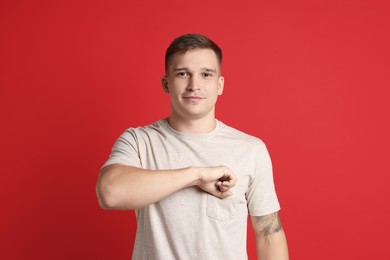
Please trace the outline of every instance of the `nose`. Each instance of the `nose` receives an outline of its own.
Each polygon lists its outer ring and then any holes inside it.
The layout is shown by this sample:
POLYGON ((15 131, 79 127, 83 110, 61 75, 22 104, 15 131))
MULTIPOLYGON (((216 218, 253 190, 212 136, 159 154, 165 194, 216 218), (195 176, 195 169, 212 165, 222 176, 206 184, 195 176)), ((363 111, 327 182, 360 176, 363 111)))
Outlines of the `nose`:
POLYGON ((189 91, 196 91, 200 89, 200 80, 195 76, 193 76, 189 79, 188 84, 186 89, 189 91))

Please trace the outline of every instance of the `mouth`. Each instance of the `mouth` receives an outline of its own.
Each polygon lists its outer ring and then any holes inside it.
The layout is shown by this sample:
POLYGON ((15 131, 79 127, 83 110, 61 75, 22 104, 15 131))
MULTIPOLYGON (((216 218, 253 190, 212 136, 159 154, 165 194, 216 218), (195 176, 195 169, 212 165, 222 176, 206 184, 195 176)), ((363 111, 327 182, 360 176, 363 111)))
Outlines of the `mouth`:
POLYGON ((204 99, 204 97, 196 96, 185 96, 182 98, 189 100, 199 100, 204 99))

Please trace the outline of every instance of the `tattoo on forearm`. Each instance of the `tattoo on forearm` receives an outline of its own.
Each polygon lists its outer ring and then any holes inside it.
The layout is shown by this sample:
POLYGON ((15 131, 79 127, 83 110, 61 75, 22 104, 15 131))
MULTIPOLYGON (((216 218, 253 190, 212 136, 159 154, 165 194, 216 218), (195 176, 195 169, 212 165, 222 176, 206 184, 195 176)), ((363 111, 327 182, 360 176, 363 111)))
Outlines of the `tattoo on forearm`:
POLYGON ((261 228, 260 232, 263 236, 267 236, 280 231, 284 229, 283 228, 280 219, 279 215, 277 212, 264 216, 259 216, 255 217, 256 223, 256 224, 261 225, 262 229, 261 228))

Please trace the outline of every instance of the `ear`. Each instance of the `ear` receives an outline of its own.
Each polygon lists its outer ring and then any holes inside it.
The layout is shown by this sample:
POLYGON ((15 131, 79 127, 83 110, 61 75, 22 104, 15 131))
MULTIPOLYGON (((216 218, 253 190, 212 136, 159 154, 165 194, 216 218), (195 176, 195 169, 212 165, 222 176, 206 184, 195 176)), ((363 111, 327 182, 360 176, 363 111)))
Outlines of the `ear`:
POLYGON ((218 95, 222 95, 224 88, 224 78, 223 76, 219 76, 218 81, 218 95))
POLYGON ((165 74, 161 79, 161 83, 164 90, 164 92, 169 93, 168 82, 167 77, 165 74))

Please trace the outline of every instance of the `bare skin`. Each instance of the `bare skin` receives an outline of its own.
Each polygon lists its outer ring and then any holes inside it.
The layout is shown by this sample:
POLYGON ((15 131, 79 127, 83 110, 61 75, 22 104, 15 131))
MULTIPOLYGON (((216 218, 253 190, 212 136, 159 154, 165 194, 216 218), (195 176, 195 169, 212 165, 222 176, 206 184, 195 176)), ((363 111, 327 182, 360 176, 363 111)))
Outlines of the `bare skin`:
POLYGON ((256 247, 258 258, 260 260, 289 260, 287 244, 285 235, 280 219, 278 212, 276 212, 271 214, 263 216, 251 216, 251 221, 253 229, 255 233, 256 241, 256 247))
MULTIPOLYGON (((143 207, 156 202, 181 189, 193 186, 197 186, 204 191, 222 199, 233 194, 229 191, 236 184, 236 175, 225 166, 205 167, 201 168, 191 167, 182 169, 162 170, 148 170, 120 165, 111 165, 102 169, 97 184, 97 194, 101 207, 109 209, 133 209, 143 207)), ((215 129, 215 105, 218 96, 222 94, 224 82, 220 72, 220 65, 214 52, 208 49, 196 49, 181 53, 177 53, 173 56, 166 75, 162 77, 162 86, 165 92, 170 95, 171 110, 168 120, 171 127, 178 131, 188 133, 207 133, 215 129)))
POLYGON ((170 95, 170 111, 169 122, 170 126, 176 130, 181 132, 199 134, 211 132, 215 127, 215 105, 219 96, 222 95, 224 87, 224 78, 221 74, 220 65, 214 52, 208 49, 197 49, 187 51, 185 54, 181 53, 176 53, 173 57, 167 71, 167 74, 163 76, 161 81, 164 91, 170 95))
POLYGON ((99 203, 103 209, 134 209, 141 208, 159 201, 173 193, 182 189, 195 186, 219 198, 223 199, 233 194, 229 191, 236 183, 236 175, 226 167, 222 166, 212 167, 194 167, 172 170, 148 170, 116 164, 102 168, 96 187, 99 203))
MULTIPOLYGON (((100 172, 96 187, 99 203, 103 209, 138 209, 157 202, 178 191, 190 187, 196 187, 221 199, 232 195, 231 188, 235 185, 237 180, 236 175, 225 166, 205 167, 194 167, 166 170, 149 170, 115 164, 104 167, 100 172)), ((203 134, 212 131, 215 127, 215 106, 218 96, 222 95, 224 87, 224 79, 221 73, 220 65, 214 52, 208 49, 193 49, 183 53, 176 53, 172 58, 167 70, 167 74, 163 76, 161 81, 164 91, 170 95, 170 115, 168 120, 171 127, 180 132, 196 134, 203 134)), ((288 260, 287 244, 278 215, 272 215, 257 217, 251 217, 252 225, 256 235, 256 246, 259 259, 264 260, 288 260)))

